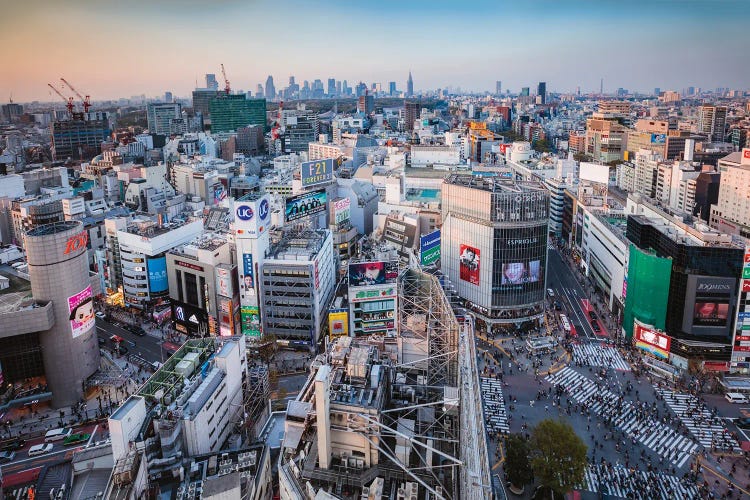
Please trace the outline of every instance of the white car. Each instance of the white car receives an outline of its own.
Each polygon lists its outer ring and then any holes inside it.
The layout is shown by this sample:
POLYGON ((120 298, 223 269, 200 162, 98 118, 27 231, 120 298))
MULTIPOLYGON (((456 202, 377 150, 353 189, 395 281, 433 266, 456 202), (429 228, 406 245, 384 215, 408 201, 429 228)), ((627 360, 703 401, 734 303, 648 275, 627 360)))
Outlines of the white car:
POLYGON ((103 312, 99 311, 95 313, 96 317, 103 320, 107 317, 106 316, 103 312))
POLYGON ((51 452, 53 448, 53 444, 49 443, 44 444, 38 444, 31 447, 28 451, 28 457, 35 456, 45 454, 51 452))

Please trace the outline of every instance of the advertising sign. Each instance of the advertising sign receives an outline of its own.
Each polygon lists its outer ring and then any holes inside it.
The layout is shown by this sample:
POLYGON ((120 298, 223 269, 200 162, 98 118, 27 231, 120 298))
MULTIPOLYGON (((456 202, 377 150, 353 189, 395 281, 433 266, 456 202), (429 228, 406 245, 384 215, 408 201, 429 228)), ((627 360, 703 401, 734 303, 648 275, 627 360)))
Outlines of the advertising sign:
POLYGON ((649 352, 658 357, 665 358, 669 358, 669 351, 671 340, 669 336, 659 332, 648 326, 635 321, 634 328, 634 338, 636 341, 636 346, 649 352))
POLYGON ((222 183, 218 183, 213 186, 214 194, 214 204, 219 204, 226 199, 227 195, 226 187, 222 183))
POLYGON ((510 285, 532 283, 538 282, 540 278, 540 261, 538 260, 527 262, 514 262, 502 264, 502 272, 501 285, 510 285))
POLYGON ((225 297, 232 297, 234 292, 232 284, 232 273, 230 268, 218 266, 215 269, 216 290, 218 295, 225 297))
POLYGON ((237 201, 234 206, 235 214, 235 227, 238 235, 244 235, 256 237, 263 233, 265 229, 270 223, 270 203, 266 195, 253 200, 237 201))
POLYGON ((301 165, 301 178, 303 187, 311 187, 323 183, 330 182, 333 178, 333 171, 334 159, 324 159, 315 161, 303 162, 301 165))
POLYGON ((743 278, 742 285, 742 292, 750 292, 750 280, 744 279, 743 278))
POLYGON ((665 144, 666 140, 666 134, 653 133, 651 134, 651 138, 650 140, 651 144, 665 144))
POLYGON ((420 262, 423 267, 434 263, 440 260, 441 254, 441 234, 440 230, 436 230, 420 237, 420 262))
POLYGON ((243 281, 242 285, 246 291, 254 290, 254 277, 253 258, 252 254, 244 253, 243 256, 243 281))
POLYGON ((327 197, 325 189, 321 189, 306 193, 286 199, 285 206, 285 221, 289 222, 324 212, 325 213, 327 197))
POLYGON ((477 248, 462 244, 460 247, 460 279, 475 285, 479 285, 480 259, 480 252, 477 248))
POLYGON ((84 231, 80 233, 69 238, 66 243, 66 247, 64 251, 66 255, 76 250, 87 247, 88 241, 88 233, 85 229, 84 231))
POLYGON ((727 324, 727 322, 729 311, 729 303, 713 302, 708 301, 706 302, 698 302, 697 300, 694 306, 693 320, 693 324, 697 326, 723 326, 727 324))
POLYGON ((346 197, 347 198, 340 199, 333 202, 334 208, 334 221, 337 226, 351 219, 351 214, 350 209, 351 203, 350 198, 346 197))
POLYGON ((254 337, 261 337, 261 330, 259 310, 258 306, 241 306, 240 310, 241 318, 241 329, 243 335, 254 337))
POLYGON ((377 261, 373 262, 354 263, 349 265, 349 287, 358 287, 374 285, 391 284, 395 284, 398 276, 398 263, 394 261, 392 262, 377 261))
POLYGON ((171 305, 172 311, 172 320, 176 325, 176 329, 193 336, 202 337, 206 336, 209 332, 209 325, 207 312, 196 307, 183 302, 173 300, 171 305))
POLYGON ((353 302, 361 302, 376 299, 380 299, 396 297, 397 293, 397 290, 395 286, 383 287, 363 288, 356 291, 349 299, 353 302))
POLYGON ((168 282, 166 264, 166 256, 148 259, 148 271, 149 289, 151 294, 157 294, 169 291, 168 290, 168 282))
POLYGON ((91 285, 87 287, 80 292, 72 296, 68 297, 69 313, 69 318, 73 339, 88 332, 95 324, 95 315, 91 285))
POLYGON ((750 267, 744 267, 742 273, 742 278, 745 279, 750 279, 750 267))
POLYGON ((342 336, 348 336, 348 309, 331 309, 328 316, 329 324, 329 336, 330 338, 342 336))

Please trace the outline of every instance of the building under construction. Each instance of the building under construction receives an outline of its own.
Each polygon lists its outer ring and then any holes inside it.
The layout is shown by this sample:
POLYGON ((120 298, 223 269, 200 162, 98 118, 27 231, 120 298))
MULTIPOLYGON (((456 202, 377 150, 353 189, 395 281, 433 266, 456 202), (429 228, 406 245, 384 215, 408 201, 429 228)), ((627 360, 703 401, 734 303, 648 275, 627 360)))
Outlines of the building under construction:
POLYGON ((493 497, 485 435, 483 427, 471 323, 454 313, 451 298, 441 287, 441 277, 414 269, 406 269, 399 277, 399 336, 340 337, 312 363, 310 376, 295 400, 289 403, 279 466, 279 489, 281 499, 330 498, 355 499, 381 498, 402 499, 484 499, 493 497))

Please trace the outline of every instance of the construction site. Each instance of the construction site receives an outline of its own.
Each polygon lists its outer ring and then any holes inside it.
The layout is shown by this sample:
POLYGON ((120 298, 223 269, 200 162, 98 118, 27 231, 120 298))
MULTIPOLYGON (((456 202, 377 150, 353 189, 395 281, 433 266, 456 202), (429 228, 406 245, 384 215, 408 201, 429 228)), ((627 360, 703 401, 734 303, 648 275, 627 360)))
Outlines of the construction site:
POLYGON ((338 338, 312 363, 310 376, 295 400, 288 403, 279 469, 279 490, 282 499, 327 498, 366 499, 485 499, 493 496, 488 456, 483 425, 473 340, 473 324, 459 312, 457 318, 451 293, 445 290, 443 276, 408 268, 399 275, 399 333, 398 337, 372 336, 338 338))

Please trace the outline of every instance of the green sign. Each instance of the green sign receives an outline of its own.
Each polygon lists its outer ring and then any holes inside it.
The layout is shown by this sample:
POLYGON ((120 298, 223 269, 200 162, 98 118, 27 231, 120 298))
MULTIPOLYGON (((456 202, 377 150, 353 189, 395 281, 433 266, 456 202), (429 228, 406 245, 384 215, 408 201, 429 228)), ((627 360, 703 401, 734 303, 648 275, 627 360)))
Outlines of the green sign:
POLYGON ((254 337, 261 337, 261 329, 259 312, 259 308, 256 306, 241 306, 240 310, 241 316, 241 330, 244 335, 254 337))
POLYGON ((742 275, 743 279, 750 279, 750 267, 745 267, 744 266, 742 275))
POLYGON ((422 251, 421 256, 421 265, 426 266, 440 260, 441 256, 441 246, 437 246, 425 251, 422 251))

